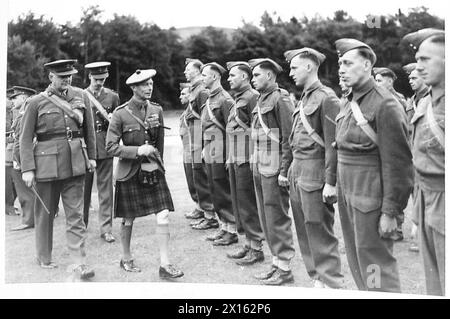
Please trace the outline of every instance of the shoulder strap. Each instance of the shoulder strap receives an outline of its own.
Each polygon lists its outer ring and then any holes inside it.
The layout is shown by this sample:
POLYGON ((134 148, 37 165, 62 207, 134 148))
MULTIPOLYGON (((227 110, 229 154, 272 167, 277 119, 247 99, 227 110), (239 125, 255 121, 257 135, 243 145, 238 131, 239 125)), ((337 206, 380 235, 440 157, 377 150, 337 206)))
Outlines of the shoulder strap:
POLYGON ((190 100, 188 104, 189 110, 195 118, 196 118, 200 120, 201 118, 201 116, 194 110, 193 110, 191 102, 190 103, 190 100))
POLYGON ((431 101, 429 98, 426 100, 428 103, 426 112, 426 116, 429 127, 434 136, 436 137, 438 142, 441 146, 445 148, 445 134, 441 128, 440 127, 434 115, 431 101))
POLYGON ((104 119, 105 120, 108 122, 109 122, 108 114, 99 101, 86 89, 85 92, 86 92, 89 99, 94 106, 100 113, 104 119))
POLYGON ((376 133, 370 125, 363 115, 359 106, 355 101, 350 101, 350 104, 352 112, 357 124, 362 130, 372 141, 372 142, 378 146, 378 138, 376 133))
POLYGON ((250 127, 241 120, 238 115, 238 109, 239 109, 237 105, 234 106, 235 110, 234 119, 237 123, 239 125, 246 130, 250 129, 250 127))
POLYGON ((259 105, 256 106, 259 121, 264 132, 267 136, 275 142, 279 144, 280 142, 279 138, 272 133, 270 129, 265 123, 263 120, 261 112, 259 105))
POLYGON ((300 119, 301 121, 308 134, 314 141, 320 145, 320 146, 325 147, 325 144, 323 140, 319 135, 312 127, 308 121, 304 112, 303 105, 303 104, 301 101, 299 105, 300 119))
POLYGON ((39 94, 51 102, 58 107, 65 113, 67 114, 73 119, 80 125, 83 123, 83 115, 81 112, 73 110, 71 105, 66 101, 62 100, 62 99, 55 95, 49 95, 48 92, 42 92, 39 94))
MULTIPOLYGON (((129 108, 128 106, 129 105, 125 106, 125 110, 141 125, 144 129, 145 130, 147 130, 148 129, 142 120, 133 114, 129 108)), ((148 109, 147 110, 148 112, 148 109)))
POLYGON ((219 122, 213 113, 210 107, 209 98, 208 98, 205 105, 209 116, 210 120, 223 131, 225 131, 225 127, 219 122))

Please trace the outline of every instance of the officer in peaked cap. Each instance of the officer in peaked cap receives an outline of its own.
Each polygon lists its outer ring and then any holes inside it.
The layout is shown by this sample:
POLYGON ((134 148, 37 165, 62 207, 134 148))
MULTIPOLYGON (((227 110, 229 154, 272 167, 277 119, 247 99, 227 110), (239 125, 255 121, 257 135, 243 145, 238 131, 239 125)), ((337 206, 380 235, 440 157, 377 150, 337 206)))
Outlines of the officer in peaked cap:
POLYGON ((226 64, 229 74, 228 79, 235 103, 227 120, 226 130, 229 142, 228 155, 227 161, 230 183, 232 204, 238 232, 245 235, 245 242, 243 246, 236 251, 227 254, 228 258, 237 259, 236 264, 244 266, 264 261, 264 255, 262 249, 262 242, 264 237, 258 215, 255 191, 253 181, 252 173, 250 167, 250 157, 252 149, 251 136, 251 132, 252 112, 256 104, 259 93, 251 87, 251 67, 247 62, 241 61, 233 61, 226 64))
POLYGON ((311 48, 302 48, 285 52, 285 56, 290 65, 290 75, 293 79, 297 87, 301 88, 303 93, 293 115, 293 126, 289 141, 293 155, 293 160, 289 172, 291 205, 300 249, 308 273, 313 280, 315 287, 327 287, 338 288, 342 287, 343 279, 341 272, 341 262, 338 249, 338 241, 333 231, 334 219, 334 211, 333 204, 337 201, 336 190, 336 174, 337 158, 336 151, 332 145, 335 139, 335 124, 334 120, 340 109, 340 101, 332 89, 323 85, 318 78, 318 69, 325 59, 325 55, 311 48))
POLYGON ((339 77, 351 90, 341 111, 336 118, 336 144, 338 157, 337 176, 338 205, 348 262, 355 281, 359 290, 400 291, 400 285, 397 261, 393 255, 393 237, 396 233, 398 217, 406 206, 413 185, 412 158, 408 143, 408 131, 405 114, 401 105, 388 90, 377 85, 371 74, 376 58, 375 53, 366 43, 353 39, 339 39, 335 43, 339 58, 339 77), (378 279, 375 283, 372 279, 375 272, 378 279))
POLYGON ((161 106, 150 101, 153 91, 153 78, 156 74, 156 70, 152 69, 137 70, 126 80, 126 84, 133 90, 133 96, 129 101, 117 108, 114 112, 108 128, 106 139, 106 149, 108 153, 119 158, 115 174, 114 216, 122 219, 121 228, 122 252, 123 253, 119 266, 127 272, 139 272, 140 270, 134 263, 130 247, 133 223, 136 218, 152 214, 156 214, 156 240, 160 250, 160 260, 159 277, 164 278, 175 278, 183 276, 183 272, 169 262, 169 212, 174 211, 173 201, 166 180, 163 162, 164 142, 164 127, 163 110, 161 106))
POLYGON ((288 214, 289 204, 289 198, 287 173, 292 160, 292 154, 288 140, 292 127, 292 117, 294 106, 287 91, 279 88, 276 79, 282 68, 273 60, 265 58, 251 60, 248 62, 252 69, 252 83, 255 89, 260 93, 257 104, 252 112, 253 116, 252 127, 252 140, 255 145, 253 153, 253 176, 260 220, 263 231, 272 255, 272 264, 269 270, 254 276, 264 284, 271 285, 280 285, 294 281, 289 261, 295 256, 291 226, 292 222, 288 214))
MULTIPOLYGON (((90 104, 93 111, 94 125, 96 136, 96 158, 97 166, 96 170, 97 180, 98 199, 99 205, 98 218, 100 226, 100 235, 106 242, 110 243, 116 241, 112 234, 112 212, 113 190, 113 157, 105 151, 105 146, 106 134, 112 113, 116 107, 120 104, 118 94, 103 86, 109 75, 108 70, 110 62, 101 61, 85 64, 85 68, 89 73, 90 86, 84 90, 90 100, 90 104)), ((91 200, 94 173, 86 173, 84 193, 84 221, 87 227, 89 219, 89 211, 91 200)))
POLYGON ((206 172, 206 166, 201 157, 203 142, 203 136, 201 126, 201 114, 209 95, 208 91, 204 86, 202 79, 201 70, 203 63, 197 59, 187 58, 185 62, 185 67, 184 74, 189 84, 189 102, 185 113, 185 117, 189 132, 190 147, 192 162, 193 177, 198 200, 198 205, 192 212, 185 214, 186 218, 196 220, 191 223, 193 229, 203 230, 214 228, 218 228, 219 224, 215 217, 214 207, 212 201, 208 179, 206 172))
POLYGON ((35 200, 35 219, 37 258, 40 266, 44 268, 55 268, 56 264, 52 261, 53 221, 61 196, 64 207, 67 222, 66 230, 68 246, 75 266, 74 270, 82 280, 94 276, 94 272, 86 263, 85 241, 86 235, 86 227, 83 221, 83 190, 86 171, 95 171, 96 163, 95 134, 90 103, 86 93, 81 89, 71 86, 72 75, 78 73, 74 66, 76 60, 57 60, 44 65, 49 71, 49 78, 51 83, 45 91, 29 99, 22 120, 22 131, 20 135, 20 157, 22 177, 27 186, 35 189, 44 202, 35 200), (33 143, 36 135, 37 142, 33 143))
POLYGON ((397 77, 395 73, 390 69, 386 67, 376 67, 378 68, 373 68, 373 74, 374 72, 375 79, 378 84, 383 86, 389 90, 394 96, 402 105, 406 112, 407 104, 404 95, 398 92, 394 89, 394 82, 396 81, 397 77))
POLYGON ((234 101, 228 92, 224 90, 221 84, 221 77, 227 71, 222 66, 215 62, 211 62, 203 65, 201 70, 204 87, 209 90, 209 95, 201 114, 201 118, 203 138, 204 143, 202 153, 205 161, 208 180, 211 187, 211 196, 215 211, 221 223, 220 230, 215 234, 205 239, 212 241, 214 246, 221 246, 235 244, 238 240, 235 218, 233 211, 228 173, 226 170, 227 147, 228 141, 227 142, 226 126, 231 109, 234 105, 234 101))
POLYGON ((415 113, 411 121, 413 125, 412 142, 412 150, 416 177, 415 181, 417 189, 413 207, 414 213, 419 225, 420 250, 423 258, 427 293, 434 295, 445 295, 445 133, 445 31, 436 29, 423 29, 406 35, 403 39, 416 49, 415 57, 417 61, 416 72, 430 89, 428 94, 418 103, 415 113))

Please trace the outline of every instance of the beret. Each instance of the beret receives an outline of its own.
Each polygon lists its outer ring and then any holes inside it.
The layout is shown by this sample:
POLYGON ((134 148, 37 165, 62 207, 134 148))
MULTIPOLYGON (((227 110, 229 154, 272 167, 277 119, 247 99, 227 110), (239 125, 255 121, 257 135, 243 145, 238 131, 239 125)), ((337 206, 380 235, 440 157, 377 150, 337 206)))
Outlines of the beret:
POLYGON ((95 78, 103 78, 108 76, 108 68, 111 64, 110 62, 102 61, 100 62, 96 62, 90 63, 85 65, 85 69, 88 69, 91 75, 95 78))
POLYGON ((408 74, 409 74, 416 69, 417 63, 410 63, 408 64, 403 66, 402 69, 408 74))
POLYGON ((386 67, 376 67, 372 69, 374 70, 373 71, 374 75, 378 75, 391 77, 392 79, 396 80, 397 78, 396 74, 390 69, 386 67))
POLYGON ((372 48, 363 42, 360 41, 355 39, 349 38, 343 38, 335 41, 336 50, 339 56, 341 57, 347 52, 354 49, 363 48, 369 49, 373 54, 376 59, 376 55, 372 48))
POLYGON ((74 64, 78 61, 75 59, 68 59, 66 60, 58 60, 54 61, 44 64, 44 68, 45 67, 51 72, 59 76, 65 76, 75 74, 79 72, 74 68, 74 64))
POLYGON ((25 94, 30 96, 36 94, 37 92, 33 89, 25 87, 19 86, 14 86, 9 90, 12 90, 12 94, 8 97, 11 98, 11 99, 21 94, 25 94))
POLYGON ((210 67, 218 72, 222 76, 226 71, 226 69, 224 68, 219 64, 215 62, 205 63, 201 68, 201 71, 203 71, 203 69, 209 66, 210 67))
POLYGON ((433 36, 438 35, 445 35, 445 31, 443 30, 432 28, 426 28, 408 34, 406 35, 402 38, 402 42, 405 42, 409 44, 414 50, 418 50, 419 47, 423 41, 433 36))
POLYGON ((248 61, 249 64, 252 70, 257 66, 265 62, 266 62, 272 65, 273 69, 277 74, 282 72, 283 70, 281 66, 277 63, 271 59, 267 58, 259 58, 257 59, 253 59, 248 61))
POLYGON ((283 53, 285 57, 287 62, 290 62, 295 56, 300 55, 311 55, 315 57, 319 63, 319 65, 323 63, 326 58, 326 56, 318 51, 314 49, 306 47, 302 48, 293 50, 289 50, 283 53))
POLYGON ((126 84, 129 85, 139 84, 140 83, 148 80, 157 74, 156 70, 152 69, 148 69, 142 70, 138 69, 126 80, 126 84))
POLYGON ((243 61, 231 61, 226 63, 226 66, 229 71, 234 67, 237 66, 241 66, 247 74, 251 76, 251 72, 252 73, 250 65, 247 62, 243 61))

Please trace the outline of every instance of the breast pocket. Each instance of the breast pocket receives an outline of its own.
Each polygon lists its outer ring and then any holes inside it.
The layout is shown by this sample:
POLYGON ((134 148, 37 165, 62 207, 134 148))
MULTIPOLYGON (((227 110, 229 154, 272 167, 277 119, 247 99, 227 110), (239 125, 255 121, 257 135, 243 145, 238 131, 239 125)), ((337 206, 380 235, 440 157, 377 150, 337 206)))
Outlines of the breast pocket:
POLYGON ((36 144, 34 151, 35 162, 36 172, 36 181, 54 179, 58 177, 58 173, 57 169, 58 167, 57 158, 58 152, 56 144, 51 144, 51 142, 40 142, 36 144))
POLYGON ((59 126, 65 127, 65 124, 61 121, 63 121, 63 114, 62 114, 56 109, 46 109, 48 110, 43 110, 38 113, 38 120, 39 124, 44 124, 46 130, 51 130, 55 128, 56 127, 61 127, 59 126))
POLYGON ((127 124, 123 126, 122 134, 122 138, 125 145, 136 145, 140 144, 139 142, 140 130, 140 126, 137 122, 136 124, 127 124))

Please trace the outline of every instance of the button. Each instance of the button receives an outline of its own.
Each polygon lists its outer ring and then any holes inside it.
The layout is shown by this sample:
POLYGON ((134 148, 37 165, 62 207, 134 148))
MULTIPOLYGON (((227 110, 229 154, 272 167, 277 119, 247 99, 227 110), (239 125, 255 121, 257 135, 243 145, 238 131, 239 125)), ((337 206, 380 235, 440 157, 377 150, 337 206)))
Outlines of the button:
POLYGON ((68 118, 68 116, 66 115, 63 116, 66 118, 68 118))
POLYGON ((68 130, 70 130, 70 127, 65 128, 68 130))

